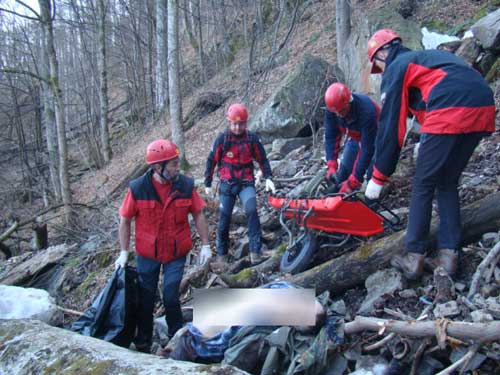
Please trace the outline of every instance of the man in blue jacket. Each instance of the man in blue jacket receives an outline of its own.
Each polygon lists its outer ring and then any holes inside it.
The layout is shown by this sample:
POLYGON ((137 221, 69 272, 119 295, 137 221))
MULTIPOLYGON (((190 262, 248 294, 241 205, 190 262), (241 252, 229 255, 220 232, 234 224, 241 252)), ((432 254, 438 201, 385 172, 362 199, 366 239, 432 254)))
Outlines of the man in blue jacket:
POLYGON ((434 192, 437 191, 437 200, 440 220, 437 237, 438 263, 450 274, 456 273, 458 262, 458 250, 460 246, 460 208, 458 190, 458 181, 474 150, 483 137, 492 133, 495 128, 495 109, 493 93, 481 75, 458 57, 448 52, 435 50, 412 51, 402 45, 402 40, 393 30, 383 29, 376 32, 368 41, 368 57, 372 64, 371 74, 382 73, 381 94, 382 108, 376 142, 376 153, 373 173, 365 191, 366 198, 377 199, 384 184, 395 170, 406 133, 406 119, 411 112, 421 125, 420 147, 413 182, 406 238, 406 255, 393 258, 391 264, 405 273, 407 278, 416 279, 422 275, 431 217, 434 192))
POLYGON ((374 144, 377 130, 378 117, 380 112, 379 106, 367 96, 359 94, 352 94, 347 86, 341 83, 334 83, 327 90, 325 94, 325 102, 327 107, 324 118, 325 132, 325 149, 328 169, 326 175, 327 179, 334 179, 336 183, 340 185, 340 193, 350 193, 360 188, 366 172, 369 180, 371 176, 371 170, 370 166, 375 148, 374 144), (343 156, 339 169, 337 160, 342 139, 345 133, 348 137, 344 144, 343 156))

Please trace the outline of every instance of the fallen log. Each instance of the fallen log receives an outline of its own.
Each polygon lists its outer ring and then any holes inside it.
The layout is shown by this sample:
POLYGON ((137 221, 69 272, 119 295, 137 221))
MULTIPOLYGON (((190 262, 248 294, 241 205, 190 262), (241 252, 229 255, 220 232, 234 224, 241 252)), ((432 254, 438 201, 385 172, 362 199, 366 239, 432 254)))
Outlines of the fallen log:
MULTIPOLYGON (((409 322, 405 321, 391 320, 360 316, 356 316, 355 320, 344 325, 344 334, 350 335, 365 331, 377 331, 384 330, 384 331, 412 337, 430 337, 438 335, 438 326, 443 319, 434 321, 413 321, 409 322)), ((445 333, 450 336, 462 340, 471 340, 482 343, 487 342, 492 342, 500 340, 500 321, 494 321, 482 323, 475 323, 455 321, 447 321, 445 333)))
POLYGON ((75 248, 75 245, 70 246, 63 244, 59 245, 53 246, 36 254, 28 260, 17 265, 8 271, 0 280, 0 284, 19 286, 29 285, 32 280, 42 274, 47 272, 61 262, 64 257, 75 248))
POLYGON ((263 274, 276 271, 279 267, 281 256, 282 253, 274 252, 270 258, 263 262, 255 266, 246 268, 235 274, 222 274, 218 276, 231 288, 250 288, 255 287, 262 283, 264 280, 263 274))
MULTIPOLYGON (((370 243, 365 244, 353 252, 345 254, 306 271, 293 276, 288 281, 306 288, 315 288, 318 295, 328 289, 332 295, 338 295, 352 288, 363 284, 366 278, 378 270, 388 267, 392 257, 404 250, 404 243, 405 231, 403 230, 370 243)), ((462 224, 462 243, 470 243, 484 233, 490 231, 497 231, 500 226, 500 191, 489 195, 480 200, 468 205, 461 210, 462 224)), ((434 219, 431 228, 431 240, 430 251, 435 249, 435 237, 438 223, 434 219)))

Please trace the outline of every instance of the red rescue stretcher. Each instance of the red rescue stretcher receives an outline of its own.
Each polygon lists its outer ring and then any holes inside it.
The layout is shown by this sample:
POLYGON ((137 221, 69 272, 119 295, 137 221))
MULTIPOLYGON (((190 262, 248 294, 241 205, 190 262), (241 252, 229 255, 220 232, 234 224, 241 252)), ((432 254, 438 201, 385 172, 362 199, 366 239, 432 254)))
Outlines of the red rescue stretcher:
POLYGON ((331 247, 340 248, 353 236, 367 237, 382 233, 386 228, 399 229, 401 222, 399 217, 379 201, 369 201, 364 199, 364 195, 358 191, 350 194, 335 193, 329 194, 325 197, 292 199, 269 196, 268 201, 270 205, 280 211, 280 223, 289 235, 289 243, 282 256, 280 267, 281 271, 294 274, 306 270, 317 248, 331 247), (385 216, 380 215, 379 210, 384 210, 385 216))

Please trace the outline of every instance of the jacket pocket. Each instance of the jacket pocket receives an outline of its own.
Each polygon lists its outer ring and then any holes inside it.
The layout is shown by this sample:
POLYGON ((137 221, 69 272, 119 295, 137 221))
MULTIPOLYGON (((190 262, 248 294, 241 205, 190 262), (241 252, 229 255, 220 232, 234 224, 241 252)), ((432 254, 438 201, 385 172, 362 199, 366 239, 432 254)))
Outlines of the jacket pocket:
POLYGON ((142 215, 145 219, 146 218, 150 220, 155 220, 157 217, 157 213, 156 206, 158 203, 154 201, 146 200, 142 200, 144 201, 138 201, 136 202, 138 211, 138 215, 142 215))
POLYGON ((186 223, 188 220, 188 216, 189 210, 192 204, 192 200, 190 199, 177 199, 174 201, 175 211, 175 220, 176 224, 186 223))

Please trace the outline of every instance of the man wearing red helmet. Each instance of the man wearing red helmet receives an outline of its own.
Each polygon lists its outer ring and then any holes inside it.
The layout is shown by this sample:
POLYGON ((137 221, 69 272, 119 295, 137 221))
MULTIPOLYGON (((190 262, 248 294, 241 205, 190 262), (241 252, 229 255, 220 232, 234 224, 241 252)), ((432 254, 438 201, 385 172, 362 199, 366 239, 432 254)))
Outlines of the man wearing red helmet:
POLYGON ((325 134, 325 147, 327 163, 327 170, 326 177, 333 180, 340 185, 340 193, 350 193, 360 188, 364 179, 364 174, 368 173, 368 180, 371 176, 371 168, 369 168, 374 152, 374 144, 377 130, 377 126, 380 110, 377 104, 367 96, 360 94, 352 94, 347 86, 341 83, 335 83, 329 86, 325 94, 325 102, 327 107, 324 118, 325 134), (343 134, 347 134, 347 139, 344 144, 344 149, 341 163, 339 169, 337 160, 343 134))
POLYGON ((257 210, 253 160, 257 161, 265 179, 266 191, 276 192, 271 177, 271 169, 264 149, 256 134, 247 131, 246 126, 248 115, 247 109, 243 104, 235 103, 230 106, 227 112, 227 118, 230 123, 229 128, 217 137, 206 162, 205 183, 207 194, 211 194, 211 188, 213 175, 216 165, 218 169, 218 174, 221 182, 219 187, 220 213, 216 244, 219 261, 226 261, 229 242, 229 229, 233 209, 237 197, 239 197, 247 217, 250 259, 253 264, 258 263, 261 258, 261 233, 260 222, 257 210))
POLYGON ((408 278, 415 279, 422 275, 431 217, 433 196, 436 190, 440 221, 437 238, 439 264, 450 274, 454 274, 457 269, 460 240, 460 208, 458 190, 459 178, 474 150, 483 137, 492 133, 495 128, 495 105, 492 91, 481 75, 458 57, 448 52, 435 50, 412 51, 402 45, 402 39, 392 30, 384 29, 376 32, 368 41, 368 57, 372 64, 371 73, 382 73, 381 93, 382 97, 382 108, 377 137, 374 170, 365 192, 366 198, 377 199, 384 184, 395 169, 406 134, 406 120, 410 112, 415 115, 421 126, 420 146, 413 183, 406 237, 406 255, 393 258, 391 265, 403 271, 408 278))
POLYGON ((188 215, 192 215, 194 223, 202 241, 202 254, 211 255, 208 232, 208 226, 202 210, 205 204, 194 187, 193 179, 180 174, 179 150, 175 144, 169 140, 159 139, 148 145, 146 153, 146 161, 152 168, 142 176, 130 182, 128 191, 119 211, 121 218, 119 227, 120 255, 115 264, 115 268, 125 267, 129 253, 132 220, 135 220, 135 244, 138 278, 139 295, 138 330, 134 343, 139 351, 149 352, 151 345, 153 325, 153 313, 155 298, 160 271, 163 266, 163 302, 170 338, 183 324, 179 298, 179 288, 183 273, 187 253, 192 249, 192 243, 188 215))

